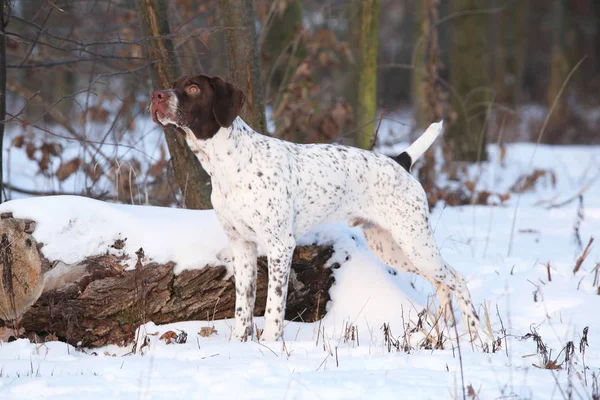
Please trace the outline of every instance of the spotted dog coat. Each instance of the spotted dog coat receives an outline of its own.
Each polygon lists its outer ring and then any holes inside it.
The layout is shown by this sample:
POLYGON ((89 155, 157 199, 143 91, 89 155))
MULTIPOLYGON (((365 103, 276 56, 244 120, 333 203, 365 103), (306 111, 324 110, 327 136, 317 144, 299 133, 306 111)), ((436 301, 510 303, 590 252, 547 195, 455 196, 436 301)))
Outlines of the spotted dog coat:
POLYGON ((369 247, 385 263, 391 267, 415 273, 429 280, 436 288, 442 308, 449 317, 450 293, 454 294, 466 325, 476 334, 479 323, 463 276, 442 260, 429 225, 428 206, 423 188, 408 171, 413 163, 431 144, 441 130, 441 124, 434 124, 412 145, 396 159, 351 147, 325 144, 300 145, 262 135, 254 131, 238 116, 245 99, 242 92, 217 77, 196 76, 177 79, 169 90, 157 91, 153 94, 151 112, 156 123, 176 126, 211 177, 212 185, 212 203, 219 220, 230 241, 236 288, 236 302, 234 338, 243 340, 252 333, 252 320, 255 298, 257 244, 266 250, 269 279, 263 340, 276 340, 282 335, 289 276, 296 239, 318 224, 336 221, 349 221, 352 226, 362 226, 369 247))

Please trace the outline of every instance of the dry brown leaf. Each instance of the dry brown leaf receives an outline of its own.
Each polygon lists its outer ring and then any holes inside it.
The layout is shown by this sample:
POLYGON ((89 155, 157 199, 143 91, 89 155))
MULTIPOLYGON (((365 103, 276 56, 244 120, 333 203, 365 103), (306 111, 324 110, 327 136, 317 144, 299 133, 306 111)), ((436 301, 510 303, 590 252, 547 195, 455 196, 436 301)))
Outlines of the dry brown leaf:
POLYGON ((12 142, 12 145, 17 148, 21 148, 24 144, 25 142, 25 138, 23 135, 19 135, 14 138, 12 142))
POLYGON ((25 147, 25 151, 27 156, 30 160, 34 160, 35 158, 35 153, 37 149, 35 145, 31 142, 28 142, 25 147))
POLYGON ((56 172, 57 179, 61 182, 65 180, 78 170, 82 163, 81 158, 75 158, 60 165, 56 172))
POLYGON ((475 190, 475 183, 472 181, 466 181, 464 185, 469 191, 473 193, 475 190))
POLYGON ((208 337, 214 334, 216 334, 219 332, 213 327, 202 327, 199 333, 201 337, 208 337))
POLYGON ((177 338, 177 334, 173 331, 167 331, 161 335, 159 339, 161 340, 165 340, 166 342, 166 344, 171 344, 175 343, 177 338))

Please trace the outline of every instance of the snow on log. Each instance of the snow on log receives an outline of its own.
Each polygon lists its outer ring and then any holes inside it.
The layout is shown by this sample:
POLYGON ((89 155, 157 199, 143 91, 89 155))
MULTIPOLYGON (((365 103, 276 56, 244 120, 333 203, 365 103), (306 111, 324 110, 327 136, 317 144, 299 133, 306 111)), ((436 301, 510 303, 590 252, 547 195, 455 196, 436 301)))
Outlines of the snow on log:
MULTIPOLYGON (((45 241, 39 244, 35 239, 36 221, 16 218, 10 213, 3 213, 0 222, 1 245, 0 250, 0 316, 7 326, 16 326, 28 333, 35 333, 40 336, 53 335, 71 344, 90 347, 112 344, 122 345, 131 342, 138 326, 149 321, 159 324, 188 320, 210 320, 234 317, 235 288, 233 278, 225 265, 215 265, 179 270, 173 261, 155 261, 155 257, 148 257, 141 246, 130 258, 125 243, 137 243, 140 238, 118 235, 110 246, 100 243, 107 238, 93 230, 104 230, 101 226, 90 224, 85 232, 77 229, 78 217, 70 215, 64 223, 49 225, 47 221, 37 224, 45 241), (85 249, 96 248, 89 241, 97 235, 98 250, 105 246, 104 251, 83 255, 76 241, 87 235, 85 249), (61 240, 69 264, 55 258, 57 245, 53 240, 61 240), (71 235, 72 241, 64 243, 66 226, 80 236, 71 235), (73 257, 78 254, 81 259, 73 263, 73 257)), ((298 246, 294 254, 286 314, 287 320, 314 321, 323 317, 333 279, 332 270, 326 266, 333 253, 332 246, 298 246)), ((260 316, 264 314, 267 290, 267 264, 265 256, 258 259, 257 297, 255 315, 260 316)), ((162 253, 160 249, 151 249, 155 255, 162 253)), ((69 209, 69 214, 77 213, 69 209)))

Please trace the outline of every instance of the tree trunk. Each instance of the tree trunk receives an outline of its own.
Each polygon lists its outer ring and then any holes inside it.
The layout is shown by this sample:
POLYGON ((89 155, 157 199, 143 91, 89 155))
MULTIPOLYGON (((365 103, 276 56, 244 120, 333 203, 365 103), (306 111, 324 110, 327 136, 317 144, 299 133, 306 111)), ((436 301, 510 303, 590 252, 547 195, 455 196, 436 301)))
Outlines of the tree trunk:
MULTIPOLYGON (((564 18, 565 10, 563 0, 553 0, 552 13, 552 23, 553 29, 552 48, 550 68, 550 81, 548 87, 546 100, 549 108, 553 104, 569 72, 569 63, 564 44, 565 24, 564 18)), ((552 117, 553 121, 559 121, 565 109, 564 103, 559 102, 554 109, 552 117)))
MULTIPOLYGON (((173 46, 172 41, 167 37, 170 33, 167 15, 167 0, 138 0, 138 6, 141 16, 144 35, 148 37, 148 41, 146 45, 146 51, 150 59, 156 60, 152 67, 152 85, 154 90, 168 88, 172 82, 180 76, 180 72, 173 46)), ((167 145, 171 156, 172 164, 176 179, 180 188, 185 206, 192 209, 208 209, 213 208, 210 201, 211 187, 210 178, 201 166, 196 157, 187 145, 182 135, 173 128, 164 128, 167 145)))
POLYGON ((509 6, 498 14, 498 24, 495 67, 495 72, 496 92, 495 101, 506 105, 513 108, 519 104, 524 67, 525 55, 525 46, 527 15, 529 4, 529 0, 520 0, 511 2, 509 6))
POLYGON ((10 7, 10 3, 5 4, 5 0, 0 0, 0 203, 2 203, 4 194, 4 190, 3 167, 4 163, 3 158, 4 149, 3 145, 4 141, 5 124, 6 116, 6 80, 7 76, 6 65, 6 37, 5 33, 7 22, 5 12, 5 7, 10 7))
MULTIPOLYGON (((2 269, 0 291, 0 306, 11 300, 15 307, 5 310, 0 307, 3 316, 22 316, 16 326, 29 334, 53 334, 70 344, 90 347, 111 344, 123 345, 132 342, 137 326, 150 321, 160 324, 189 320, 212 320, 234 317, 235 287, 233 277, 228 277, 225 266, 205 267, 174 274, 175 264, 171 262, 163 264, 149 263, 144 265, 141 261, 144 256, 142 248, 136 252, 138 261, 135 269, 126 271, 119 256, 109 254, 91 255, 80 262, 70 265, 46 259, 31 235, 35 227, 35 222, 13 218, 11 213, 5 213, 0 221, 0 229, 3 239, 0 248, 0 262, 2 269), (5 262, 6 254, 10 255, 10 262, 5 262), (5 289, 11 285, 11 292, 5 289)), ((292 263, 285 319, 311 322, 324 317, 333 279, 332 269, 325 266, 333 253, 332 247, 305 246, 296 248, 292 263)), ((266 304, 268 271, 266 258, 261 256, 258 260, 258 274, 255 315, 263 316, 266 304)), ((12 326, 12 321, 5 321, 12 326)))
POLYGON ((417 137, 414 133, 419 132, 426 124, 424 113, 425 102, 423 88, 425 73, 425 50, 427 38, 425 20, 427 16, 426 11, 426 0, 414 2, 415 29, 414 32, 416 41, 414 40, 415 46, 412 57, 411 90, 411 100, 415 125, 411 136, 416 136, 411 138, 413 141, 417 137))
POLYGON ((349 36, 350 42, 354 48, 354 53, 356 65, 354 67, 350 87, 351 93, 350 98, 353 104, 357 129, 355 135, 354 146, 369 150, 373 144, 376 124, 375 115, 377 103, 376 93, 377 61, 380 5, 380 0, 351 1, 349 8, 349 25, 350 29, 349 36))
POLYGON ((264 40, 261 46, 261 56, 263 70, 266 74, 267 94, 272 93, 271 100, 274 110, 277 110, 289 81, 296 71, 301 61, 306 57, 307 53, 304 43, 300 43, 296 46, 294 45, 302 31, 303 23, 303 9, 301 0, 286 1, 277 0, 272 4, 275 8, 270 17, 266 19, 263 25, 264 33, 264 40))
POLYGON ((451 20, 450 73, 450 84, 452 88, 452 106, 453 117, 445 136, 454 161, 468 161, 472 162, 487 159, 486 148, 486 121, 491 99, 491 82, 489 66, 489 50, 487 44, 487 30, 490 16, 482 12, 490 5, 478 0, 452 0, 450 14, 455 16, 451 20))
MULTIPOLYGON (((439 20, 439 0, 424 0, 415 4, 417 44, 413 54, 412 87, 413 114, 415 119, 415 126, 413 132, 417 134, 411 139, 415 140, 429 124, 441 120, 447 107, 447 95, 441 87, 439 81, 439 71, 442 67, 438 37, 437 24, 439 20)), ((435 149, 431 148, 425 152, 422 163, 418 170, 419 180, 428 194, 435 185, 436 180, 435 157, 435 149)))
POLYGON ((220 8, 225 28, 225 38, 230 80, 234 85, 243 90, 246 96, 246 105, 242 108, 241 117, 257 132, 268 134, 265 113, 265 107, 264 90, 261 78, 259 53, 258 55, 255 21, 256 22, 255 12, 252 0, 220 0, 220 8))

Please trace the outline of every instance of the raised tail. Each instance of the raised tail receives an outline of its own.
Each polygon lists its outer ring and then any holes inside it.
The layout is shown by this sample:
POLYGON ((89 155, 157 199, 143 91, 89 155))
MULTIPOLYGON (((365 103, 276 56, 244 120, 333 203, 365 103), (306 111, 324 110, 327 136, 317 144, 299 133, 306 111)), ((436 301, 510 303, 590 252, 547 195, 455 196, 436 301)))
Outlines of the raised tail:
POLYGON ((443 129, 443 120, 436 123, 432 123, 424 133, 407 148, 404 152, 393 158, 398 163, 409 172, 412 166, 417 159, 422 156, 440 134, 443 129))

